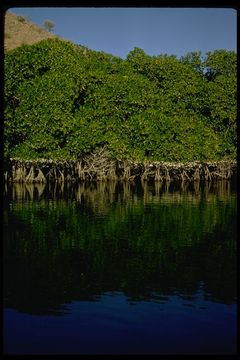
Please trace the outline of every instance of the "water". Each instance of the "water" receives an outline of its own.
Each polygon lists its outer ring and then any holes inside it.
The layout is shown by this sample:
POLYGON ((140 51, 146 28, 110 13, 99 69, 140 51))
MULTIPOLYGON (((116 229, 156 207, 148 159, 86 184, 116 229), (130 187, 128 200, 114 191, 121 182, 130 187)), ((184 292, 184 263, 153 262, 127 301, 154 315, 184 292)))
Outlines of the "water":
POLYGON ((134 186, 129 184, 109 183, 52 186, 44 185, 22 185, 6 186, 4 194, 4 211, 3 215, 4 233, 4 354, 236 354, 236 191, 228 181, 201 187, 198 183, 186 188, 177 188, 174 184, 134 186))

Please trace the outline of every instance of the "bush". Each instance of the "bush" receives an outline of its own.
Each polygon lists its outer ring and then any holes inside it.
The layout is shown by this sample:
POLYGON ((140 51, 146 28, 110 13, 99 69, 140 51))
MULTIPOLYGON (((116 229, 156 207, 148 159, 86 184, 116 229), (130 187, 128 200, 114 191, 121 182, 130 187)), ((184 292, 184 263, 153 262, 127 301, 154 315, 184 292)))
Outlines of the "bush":
POLYGON ((28 21, 30 21, 30 18, 28 16, 22 15, 18 15, 17 17, 18 21, 23 22, 21 23, 28 21))
POLYGON ((45 20, 44 22, 44 26, 45 30, 50 31, 48 32, 52 32, 54 29, 55 23, 50 20, 45 20))
POLYGON ((75 159, 105 144, 113 156, 119 159, 130 158, 134 160, 144 160, 147 152, 151 151, 155 160, 168 161, 216 160, 223 157, 234 158, 236 151, 236 76, 233 72, 221 72, 218 63, 218 74, 213 81, 199 71, 200 65, 194 67, 185 60, 178 60, 173 56, 150 57, 137 48, 124 60, 102 52, 98 52, 57 39, 50 39, 30 46, 24 45, 7 53, 5 57, 5 109, 4 138, 5 156, 17 156, 31 159, 39 157, 75 159))

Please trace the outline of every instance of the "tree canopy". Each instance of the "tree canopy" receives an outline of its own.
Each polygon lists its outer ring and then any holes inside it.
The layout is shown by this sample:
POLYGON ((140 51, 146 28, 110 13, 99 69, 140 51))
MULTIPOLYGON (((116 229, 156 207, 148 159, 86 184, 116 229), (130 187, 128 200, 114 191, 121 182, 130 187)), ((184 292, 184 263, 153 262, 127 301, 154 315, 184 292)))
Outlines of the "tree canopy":
POLYGON ((180 59, 169 55, 149 56, 141 49, 135 48, 130 52, 125 60, 105 53, 91 50, 86 47, 57 39, 48 39, 33 45, 24 45, 5 54, 4 83, 5 106, 4 133, 4 151, 6 157, 19 157, 23 159, 49 158, 56 159, 76 159, 105 144, 114 158, 123 159, 144 160, 147 152, 151 151, 153 160, 164 161, 180 161, 234 159, 236 154, 236 54, 230 51, 218 50, 208 53, 203 57, 200 52, 190 53, 180 59))

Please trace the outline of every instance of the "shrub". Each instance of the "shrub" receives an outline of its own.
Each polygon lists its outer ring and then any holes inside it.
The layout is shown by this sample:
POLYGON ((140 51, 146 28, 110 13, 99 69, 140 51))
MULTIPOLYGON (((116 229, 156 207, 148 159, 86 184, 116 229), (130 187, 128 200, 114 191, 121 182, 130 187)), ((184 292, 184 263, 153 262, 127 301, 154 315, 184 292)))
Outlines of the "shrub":
POLYGON ((5 107, 4 138, 5 156, 15 156, 27 158, 47 157, 54 158, 77 158, 104 145, 108 148, 113 157, 120 159, 129 158, 143 161, 150 150, 154 160, 171 161, 216 160, 226 157, 234 158, 236 154, 236 76, 234 72, 221 72, 218 62, 218 74, 213 81, 199 71, 201 64, 197 63, 197 67, 186 61, 178 60, 173 56, 165 56, 151 57, 137 49, 124 60, 102 52, 98 52, 57 39, 49 39, 33 45, 24 45, 7 53, 5 57, 5 107))

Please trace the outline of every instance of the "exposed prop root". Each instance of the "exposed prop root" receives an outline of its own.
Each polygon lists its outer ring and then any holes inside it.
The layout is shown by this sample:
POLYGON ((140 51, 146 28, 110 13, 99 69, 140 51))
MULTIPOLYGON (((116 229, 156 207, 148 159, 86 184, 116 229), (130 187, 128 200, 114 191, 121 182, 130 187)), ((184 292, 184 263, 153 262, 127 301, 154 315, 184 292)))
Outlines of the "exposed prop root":
POLYGON ((45 183, 46 181, 46 179, 43 173, 39 167, 38 172, 38 174, 36 178, 34 178, 34 182, 45 183))
POLYGON ((4 179, 6 182, 27 183, 35 183, 58 182, 58 183, 86 181, 123 181, 132 182, 138 180, 142 182, 148 181, 163 182, 166 184, 172 180, 181 182, 181 183, 202 181, 209 182, 213 180, 223 179, 228 180, 237 173, 237 165, 236 161, 202 162, 198 161, 186 163, 153 162, 147 161, 143 163, 126 160, 118 160, 111 158, 107 148, 103 147, 96 151, 91 153, 75 161, 57 161, 44 159, 40 159, 35 161, 26 161, 19 159, 10 159, 4 172, 4 179))

